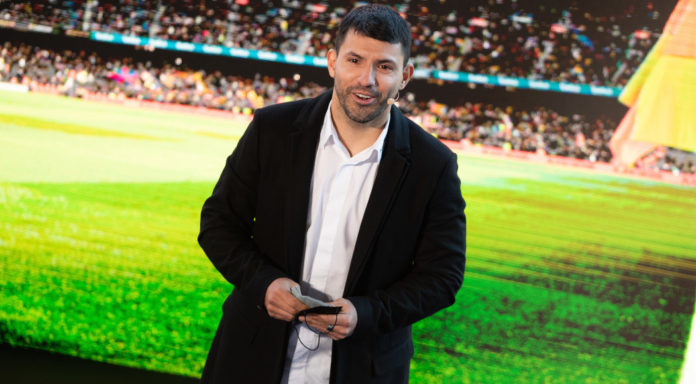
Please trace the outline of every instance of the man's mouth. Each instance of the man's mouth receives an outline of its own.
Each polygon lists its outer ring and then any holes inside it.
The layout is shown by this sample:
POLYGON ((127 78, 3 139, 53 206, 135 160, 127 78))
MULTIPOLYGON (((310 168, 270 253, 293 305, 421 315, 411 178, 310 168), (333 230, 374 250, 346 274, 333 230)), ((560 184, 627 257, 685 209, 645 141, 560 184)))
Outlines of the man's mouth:
POLYGON ((372 103, 376 98, 377 97, 369 93, 361 92, 354 92, 352 93, 354 96, 356 101, 360 104, 366 105, 372 103))

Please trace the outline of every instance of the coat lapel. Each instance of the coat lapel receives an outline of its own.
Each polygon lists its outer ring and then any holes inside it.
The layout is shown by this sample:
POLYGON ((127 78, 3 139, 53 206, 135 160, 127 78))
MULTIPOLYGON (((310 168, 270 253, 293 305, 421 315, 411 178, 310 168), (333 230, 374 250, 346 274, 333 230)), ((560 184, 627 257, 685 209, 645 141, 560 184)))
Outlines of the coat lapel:
POLYGON ((363 217, 359 231, 344 291, 344 297, 348 296, 353 289, 378 236, 384 220, 390 210, 410 165, 410 146, 408 122, 396 107, 392 107, 389 131, 385 140, 383 152, 376 178, 363 217))
POLYGON ((316 99, 307 103, 306 107, 299 113, 297 118, 292 124, 293 129, 289 136, 289 174, 285 218, 286 232, 287 271, 295 281, 300 281, 308 212, 310 195, 310 188, 313 171, 317 145, 321 129, 331 96, 331 91, 327 91, 316 99))

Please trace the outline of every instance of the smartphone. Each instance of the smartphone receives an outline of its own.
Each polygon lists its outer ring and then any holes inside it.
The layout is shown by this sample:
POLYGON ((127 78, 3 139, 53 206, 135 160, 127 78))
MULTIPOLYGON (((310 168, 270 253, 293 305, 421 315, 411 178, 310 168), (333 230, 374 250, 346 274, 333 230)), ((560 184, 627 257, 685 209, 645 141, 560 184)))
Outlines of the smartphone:
POLYGON ((341 306, 316 306, 318 307, 309 308, 298 313, 297 316, 304 316, 310 314, 339 314, 342 308, 341 306))

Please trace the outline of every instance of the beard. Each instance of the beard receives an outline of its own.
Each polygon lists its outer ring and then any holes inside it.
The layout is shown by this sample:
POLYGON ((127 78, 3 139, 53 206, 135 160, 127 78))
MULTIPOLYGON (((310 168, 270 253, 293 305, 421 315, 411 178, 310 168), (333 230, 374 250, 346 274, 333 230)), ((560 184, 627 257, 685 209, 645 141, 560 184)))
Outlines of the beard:
POLYGON ((360 124, 365 124, 372 121, 381 115, 390 105, 386 104, 387 97, 381 95, 378 91, 356 86, 342 88, 336 83, 337 91, 338 101, 347 117, 353 121, 360 124), (368 94, 376 99, 376 103, 367 106, 359 105, 352 100, 352 93, 355 91, 362 93, 368 94))

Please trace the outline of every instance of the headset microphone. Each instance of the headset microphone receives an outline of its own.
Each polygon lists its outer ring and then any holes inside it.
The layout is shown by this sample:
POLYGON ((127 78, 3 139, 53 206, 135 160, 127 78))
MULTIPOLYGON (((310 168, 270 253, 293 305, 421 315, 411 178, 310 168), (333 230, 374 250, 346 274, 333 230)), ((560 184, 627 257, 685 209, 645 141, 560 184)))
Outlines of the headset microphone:
POLYGON ((386 103, 391 106, 392 104, 396 103, 396 102, 399 98, 399 91, 397 91, 397 93, 396 98, 391 97, 387 99, 386 103))

